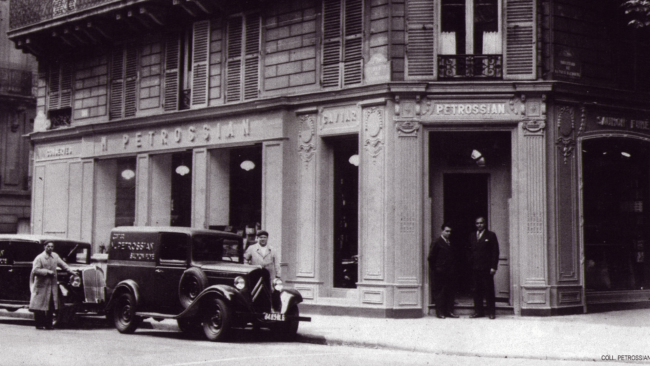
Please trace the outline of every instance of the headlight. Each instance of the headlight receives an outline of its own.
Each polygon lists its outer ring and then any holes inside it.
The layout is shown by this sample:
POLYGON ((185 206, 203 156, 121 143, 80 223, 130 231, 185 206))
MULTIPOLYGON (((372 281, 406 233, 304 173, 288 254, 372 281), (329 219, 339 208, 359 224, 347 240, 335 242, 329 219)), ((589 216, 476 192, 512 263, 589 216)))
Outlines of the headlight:
POLYGON ((81 277, 75 274, 72 274, 70 278, 70 285, 73 287, 80 287, 81 285, 81 277))
POLYGON ((240 276, 237 276, 234 281, 234 285, 238 290, 242 290, 246 287, 246 283, 244 278, 240 276))
POLYGON ((277 291, 282 291, 283 289, 283 283, 281 279, 277 278, 275 278, 272 283, 273 283, 273 288, 277 291))

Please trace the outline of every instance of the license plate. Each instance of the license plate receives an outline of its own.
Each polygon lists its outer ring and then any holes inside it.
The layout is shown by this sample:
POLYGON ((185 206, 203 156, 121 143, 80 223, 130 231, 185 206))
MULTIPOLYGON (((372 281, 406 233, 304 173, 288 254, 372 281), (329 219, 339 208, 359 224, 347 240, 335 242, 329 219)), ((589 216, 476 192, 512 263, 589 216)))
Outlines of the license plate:
POLYGON ((264 313, 264 320, 273 321, 285 321, 285 316, 284 314, 274 313, 264 313))

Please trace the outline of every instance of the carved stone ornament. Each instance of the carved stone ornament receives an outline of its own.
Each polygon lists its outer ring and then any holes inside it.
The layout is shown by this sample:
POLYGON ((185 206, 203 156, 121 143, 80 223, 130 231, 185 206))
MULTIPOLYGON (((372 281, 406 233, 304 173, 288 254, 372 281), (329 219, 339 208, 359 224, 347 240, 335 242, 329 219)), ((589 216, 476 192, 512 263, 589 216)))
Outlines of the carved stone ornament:
POLYGON ((541 134, 545 128, 546 126, 545 122, 541 120, 533 120, 531 121, 524 121, 523 127, 525 131, 526 131, 530 134, 541 134))
POLYGON ((299 146, 298 151, 301 158, 305 164, 306 168, 315 154, 316 148, 314 141, 315 129, 315 119, 314 115, 309 114, 300 116, 301 122, 299 136, 300 143, 299 146))
POLYGON ((410 121, 400 121, 402 122, 397 122, 395 126, 399 137, 417 137, 420 126, 420 124, 416 122, 410 121))
POLYGON ((584 106, 581 109, 580 125, 576 133, 575 107, 570 106, 564 106, 559 108, 556 117, 558 132, 559 136, 556 141, 564 159, 564 164, 567 164, 569 159, 575 150, 575 143, 576 137, 580 135, 584 130, 584 126, 586 119, 586 112, 584 106))
POLYGON ((394 107, 395 111, 395 115, 397 115, 399 116, 401 111, 400 110, 400 99, 399 95, 396 95, 395 98, 395 102, 394 107))
POLYGON ((373 161, 375 161, 377 156, 381 153, 384 145, 382 132, 383 130, 384 119, 383 108, 377 107, 373 107, 365 110, 364 113, 364 126, 365 136, 364 147, 369 153, 373 157, 373 161))
POLYGON ((522 94, 520 97, 515 97, 511 99, 510 98, 509 105, 510 109, 513 114, 517 115, 521 114, 522 115, 526 115, 526 107, 525 103, 526 99, 526 96, 522 94))

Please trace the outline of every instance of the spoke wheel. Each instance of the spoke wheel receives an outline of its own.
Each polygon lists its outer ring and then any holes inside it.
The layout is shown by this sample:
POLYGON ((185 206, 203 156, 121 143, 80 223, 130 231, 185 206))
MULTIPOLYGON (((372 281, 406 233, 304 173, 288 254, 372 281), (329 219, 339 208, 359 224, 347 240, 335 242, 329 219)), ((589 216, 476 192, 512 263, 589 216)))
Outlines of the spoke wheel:
POLYGON ((231 333, 232 317, 230 309, 224 301, 220 299, 213 298, 208 300, 204 306, 203 319, 203 328, 206 338, 211 341, 224 341, 228 339, 231 333))
POLYGON ((124 293, 118 298, 113 310, 113 317, 115 326, 120 333, 133 333, 136 329, 142 320, 142 318, 135 315, 135 300, 132 294, 128 293, 124 293))

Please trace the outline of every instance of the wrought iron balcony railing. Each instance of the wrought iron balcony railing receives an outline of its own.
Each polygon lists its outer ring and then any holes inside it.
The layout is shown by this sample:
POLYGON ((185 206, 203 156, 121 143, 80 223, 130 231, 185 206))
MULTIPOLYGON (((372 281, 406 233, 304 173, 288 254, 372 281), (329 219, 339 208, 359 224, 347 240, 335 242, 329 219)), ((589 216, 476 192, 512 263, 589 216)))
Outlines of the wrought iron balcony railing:
POLYGON ((503 74, 502 55, 438 55, 438 79, 501 79, 503 74))
POLYGON ((32 85, 33 73, 30 71, 0 67, 0 95, 9 95, 32 96, 32 85))
POLYGON ((117 2, 121 0, 11 0, 10 9, 10 29, 15 29, 53 19, 60 16, 69 14, 94 7, 94 6, 117 2))

